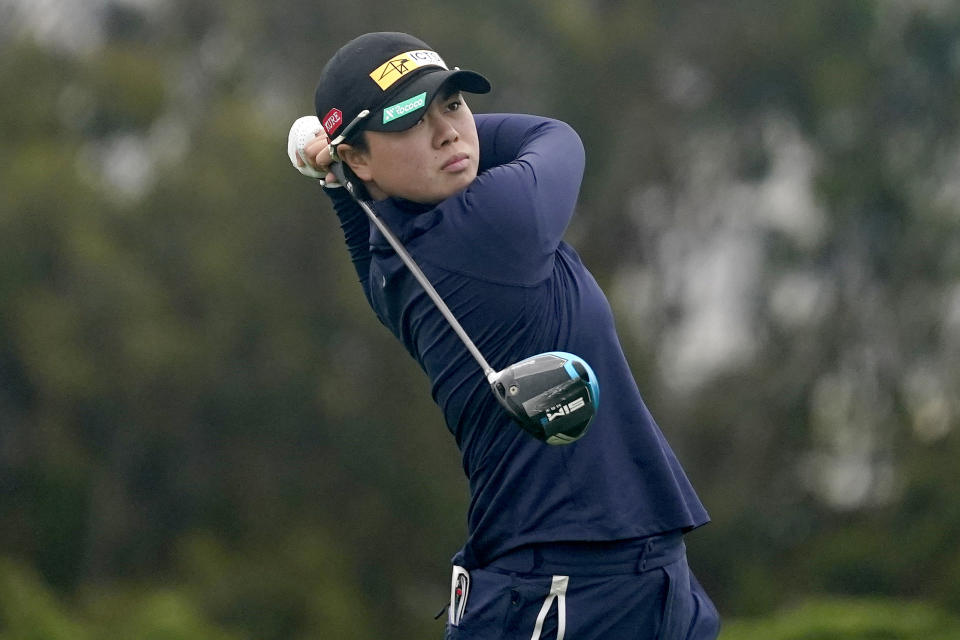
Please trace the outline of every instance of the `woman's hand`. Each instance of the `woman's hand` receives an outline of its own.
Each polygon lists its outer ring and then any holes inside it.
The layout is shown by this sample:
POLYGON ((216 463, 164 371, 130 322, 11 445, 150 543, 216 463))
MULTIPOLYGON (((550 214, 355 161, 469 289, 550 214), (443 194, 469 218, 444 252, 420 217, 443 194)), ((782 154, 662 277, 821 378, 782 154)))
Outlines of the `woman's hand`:
POLYGON ((329 140, 318 119, 314 116, 303 116, 295 121, 291 127, 288 137, 288 156, 292 164, 301 174, 322 180, 324 186, 331 187, 340 186, 330 168, 332 161, 329 148, 329 140))

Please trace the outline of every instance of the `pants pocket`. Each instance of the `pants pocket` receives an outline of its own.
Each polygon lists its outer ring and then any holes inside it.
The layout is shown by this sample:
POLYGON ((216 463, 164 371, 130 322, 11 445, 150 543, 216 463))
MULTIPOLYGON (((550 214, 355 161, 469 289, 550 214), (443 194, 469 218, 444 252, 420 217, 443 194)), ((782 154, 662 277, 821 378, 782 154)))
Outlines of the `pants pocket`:
POLYGON ((719 616, 712 602, 692 574, 685 557, 663 568, 667 576, 668 585, 661 628, 657 640, 713 640, 719 635, 719 616))
POLYGON ((719 636, 720 620, 719 614, 714 604, 691 571, 690 571, 691 594, 695 605, 693 619, 685 640, 711 640, 719 636))
POLYGON ((667 577, 667 589, 662 620, 658 640, 685 640, 686 633, 691 615, 692 604, 690 594, 689 573, 685 557, 671 564, 662 568, 667 577))
POLYGON ((511 604, 511 578, 483 569, 475 569, 468 572, 455 566, 451 581, 451 597, 446 628, 448 638, 476 638, 499 637, 489 635, 490 631, 502 628, 511 604))

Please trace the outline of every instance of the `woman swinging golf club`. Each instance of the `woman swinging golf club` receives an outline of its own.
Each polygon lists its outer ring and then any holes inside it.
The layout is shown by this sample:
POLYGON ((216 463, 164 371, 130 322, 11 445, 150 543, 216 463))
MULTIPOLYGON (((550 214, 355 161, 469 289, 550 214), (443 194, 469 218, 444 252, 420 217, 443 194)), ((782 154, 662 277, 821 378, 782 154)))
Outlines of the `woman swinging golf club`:
POLYGON ((709 521, 706 512, 642 400, 619 343, 609 305, 592 276, 562 237, 574 210, 584 166, 583 147, 576 133, 561 121, 526 115, 472 115, 461 94, 489 92, 489 82, 478 73, 450 68, 428 44, 404 33, 369 33, 346 43, 323 68, 315 96, 316 115, 295 121, 287 143, 291 161, 304 174, 321 179, 337 213, 366 298, 381 321, 398 337, 430 378, 433 394, 459 447, 471 494, 467 541, 454 558, 446 638, 711 639, 719 633, 717 611, 687 567, 683 534, 709 521))

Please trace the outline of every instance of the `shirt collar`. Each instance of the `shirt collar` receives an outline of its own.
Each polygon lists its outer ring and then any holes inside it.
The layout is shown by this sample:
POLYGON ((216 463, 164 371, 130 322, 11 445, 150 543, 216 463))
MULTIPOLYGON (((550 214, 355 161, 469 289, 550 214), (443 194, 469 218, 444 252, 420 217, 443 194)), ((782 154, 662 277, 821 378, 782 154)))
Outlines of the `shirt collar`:
MULTIPOLYGON (((441 211, 436 205, 424 204, 396 198, 389 198, 373 204, 373 208, 376 213, 386 224, 397 238, 404 244, 424 233, 435 226, 442 217, 441 211)), ((390 248, 387 240, 376 226, 371 225, 370 244, 374 249, 386 249, 390 248)))

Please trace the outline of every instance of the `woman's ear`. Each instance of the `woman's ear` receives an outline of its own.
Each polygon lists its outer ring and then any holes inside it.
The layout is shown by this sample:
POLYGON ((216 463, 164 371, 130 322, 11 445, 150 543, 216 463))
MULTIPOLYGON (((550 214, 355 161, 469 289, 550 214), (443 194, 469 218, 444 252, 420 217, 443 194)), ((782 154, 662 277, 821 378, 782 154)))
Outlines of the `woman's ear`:
POLYGON ((340 157, 360 180, 364 182, 368 182, 372 179, 372 175, 367 154, 345 143, 341 143, 337 148, 337 153, 340 157))

